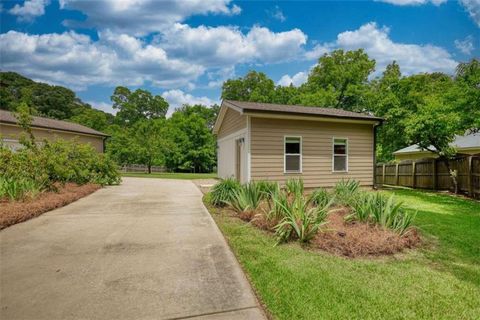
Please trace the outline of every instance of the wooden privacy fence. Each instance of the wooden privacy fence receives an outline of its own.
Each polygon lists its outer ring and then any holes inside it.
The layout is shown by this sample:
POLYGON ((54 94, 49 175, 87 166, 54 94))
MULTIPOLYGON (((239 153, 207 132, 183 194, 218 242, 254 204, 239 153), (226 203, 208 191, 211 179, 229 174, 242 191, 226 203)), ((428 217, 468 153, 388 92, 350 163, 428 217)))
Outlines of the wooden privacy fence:
MULTIPOLYGON (((149 168, 145 165, 131 164, 129 165, 124 165, 119 167, 119 171, 127 173, 128 172, 147 173, 149 168)), ((157 166, 152 166, 151 168, 151 172, 165 172, 167 171, 165 167, 157 166)))
MULTIPOLYGON (((375 171, 375 185, 392 185, 423 189, 442 190, 454 190, 454 184, 447 166, 447 160, 428 159, 413 161, 409 160, 394 164, 377 164, 375 171)), ((448 162, 451 170, 457 170, 458 191, 475 198, 480 198, 480 156, 470 156, 448 160, 448 162)))

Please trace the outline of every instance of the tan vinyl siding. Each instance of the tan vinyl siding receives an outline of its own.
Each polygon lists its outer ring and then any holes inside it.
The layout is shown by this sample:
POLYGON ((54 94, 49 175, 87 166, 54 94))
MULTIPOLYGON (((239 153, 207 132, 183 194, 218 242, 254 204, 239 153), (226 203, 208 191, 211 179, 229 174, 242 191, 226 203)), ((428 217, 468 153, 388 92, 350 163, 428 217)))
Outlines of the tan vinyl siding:
POLYGON ((220 138, 227 136, 235 132, 247 127, 246 116, 242 115, 236 111, 231 108, 227 108, 226 112, 219 130, 217 137, 220 138))
POLYGON ((364 186, 373 186, 373 124, 342 123, 296 120, 269 119, 263 118, 251 118, 251 180, 274 180, 282 183, 290 177, 302 177, 307 188, 318 187, 332 187, 335 183, 343 178, 352 178, 358 180, 364 186), (284 173, 284 136, 302 136, 303 173, 299 174, 284 173), (338 173, 332 172, 333 137, 348 139, 348 173, 338 173))
MULTIPOLYGON (((95 136, 79 134, 68 132, 58 131, 46 129, 35 128, 31 127, 34 136, 37 141, 48 140, 52 141, 58 139, 70 140, 76 138, 77 141, 81 143, 88 143, 92 145, 98 152, 103 152, 103 137, 99 136, 95 136)), ((1 138, 17 140, 20 138, 23 131, 19 126, 7 124, 0 124, 0 134, 1 138)))

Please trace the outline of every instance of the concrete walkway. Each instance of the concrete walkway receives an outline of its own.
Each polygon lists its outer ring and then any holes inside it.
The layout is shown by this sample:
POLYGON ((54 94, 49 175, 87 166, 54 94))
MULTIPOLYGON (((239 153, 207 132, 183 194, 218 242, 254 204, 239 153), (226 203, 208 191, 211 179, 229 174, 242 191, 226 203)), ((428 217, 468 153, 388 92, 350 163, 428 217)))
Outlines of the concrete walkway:
POLYGON ((201 193, 191 181, 138 178, 125 178, 122 185, 103 189, 66 207, 52 211, 32 220, 8 228, 0 232, 0 319, 234 319, 264 319, 247 280, 217 227, 201 202, 201 193))

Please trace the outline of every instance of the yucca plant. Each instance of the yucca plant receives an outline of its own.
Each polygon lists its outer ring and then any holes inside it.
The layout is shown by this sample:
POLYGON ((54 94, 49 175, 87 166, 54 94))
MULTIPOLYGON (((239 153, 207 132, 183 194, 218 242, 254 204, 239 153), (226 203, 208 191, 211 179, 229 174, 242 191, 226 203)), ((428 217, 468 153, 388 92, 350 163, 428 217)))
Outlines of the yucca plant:
POLYGON ((241 187, 240 183, 234 178, 227 178, 214 185, 210 193, 211 198, 211 203, 216 206, 222 206, 230 202, 235 194, 241 187))
POLYGON ((237 212, 244 212, 254 210, 258 208, 262 199, 262 194, 260 189, 258 185, 254 182, 250 182, 241 186, 238 190, 234 191, 231 199, 227 203, 233 207, 237 212))
POLYGON ((283 208, 289 205, 288 200, 288 195, 279 188, 273 190, 270 197, 269 202, 269 209, 267 213, 266 211, 265 217, 267 221, 277 223, 284 218, 284 210, 283 208))
POLYGON ((297 196, 293 201, 284 203, 277 202, 277 205, 281 208, 284 218, 275 226, 275 230, 278 240, 277 244, 284 242, 296 237, 301 243, 308 243, 315 235, 320 227, 326 223, 325 221, 328 213, 328 208, 332 203, 328 203, 326 207, 311 207, 309 200, 302 196, 297 196))
POLYGON ((335 199, 335 195, 330 194, 325 188, 319 188, 312 192, 310 196, 310 200, 313 204, 317 206, 324 207, 328 204, 333 204, 335 199))
POLYGON ((304 191, 304 184, 302 179, 301 179, 291 178, 293 179, 288 179, 285 184, 285 188, 288 194, 291 195, 299 196, 303 195, 304 191))
POLYGON ((358 194, 360 185, 358 181, 350 179, 343 179, 336 183, 334 189, 334 193, 339 204, 350 205, 352 201, 354 201, 358 194))

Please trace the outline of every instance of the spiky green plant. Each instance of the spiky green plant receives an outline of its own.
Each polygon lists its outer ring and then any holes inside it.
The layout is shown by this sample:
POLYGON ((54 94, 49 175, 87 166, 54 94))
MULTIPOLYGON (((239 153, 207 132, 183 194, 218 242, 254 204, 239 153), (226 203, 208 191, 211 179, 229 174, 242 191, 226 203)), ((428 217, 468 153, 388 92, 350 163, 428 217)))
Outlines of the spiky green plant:
POLYGON ((243 212, 257 209, 262 199, 262 193, 258 185, 254 182, 250 182, 241 186, 238 190, 234 191, 231 200, 227 202, 230 205, 238 212, 243 212))
POLYGON ((288 194, 291 195, 299 196, 303 195, 304 191, 304 184, 302 179, 292 178, 293 179, 288 179, 285 184, 285 188, 288 194))
POLYGON ((310 196, 310 200, 313 204, 317 206, 324 207, 328 204, 333 204, 335 199, 335 195, 334 195, 329 192, 324 188, 319 188, 312 192, 310 196))
POLYGON ((343 179, 336 183, 334 189, 334 193, 336 197, 337 204, 347 205, 351 205, 351 202, 355 200, 360 190, 360 184, 358 181, 350 179, 343 179))
POLYGON ((393 195, 389 197, 379 192, 375 193, 363 193, 351 202, 352 212, 345 218, 348 220, 356 220, 366 222, 372 222, 394 231, 401 235, 408 231, 412 224, 416 216, 416 212, 409 212, 405 210, 402 202, 396 202, 393 195))
POLYGON ((0 177, 0 198, 6 198, 12 201, 17 200, 21 200, 27 198, 34 198, 41 192, 43 188, 39 183, 34 180, 26 178, 0 177))
POLYGON ((271 199, 272 195, 278 192, 280 189, 278 182, 272 181, 259 181, 255 182, 260 190, 264 199, 271 199))
POLYGON ((211 189, 210 195, 211 203, 216 206, 222 206, 230 202, 235 194, 241 187, 240 183, 234 178, 228 178, 222 180, 213 186, 212 191, 211 189))
POLYGON ((266 220, 270 222, 277 223, 284 217, 284 207, 288 206, 288 195, 279 188, 278 188, 273 190, 273 191, 268 202, 269 204, 269 210, 265 214, 266 220))
POLYGON ((308 243, 315 235, 320 227, 326 223, 325 221, 328 213, 328 208, 332 203, 328 203, 326 207, 314 207, 310 206, 310 201, 303 196, 296 196, 293 201, 284 203, 277 202, 282 211, 283 219, 275 226, 275 230, 278 241, 277 244, 287 241, 294 238, 298 239, 302 243, 308 243))

